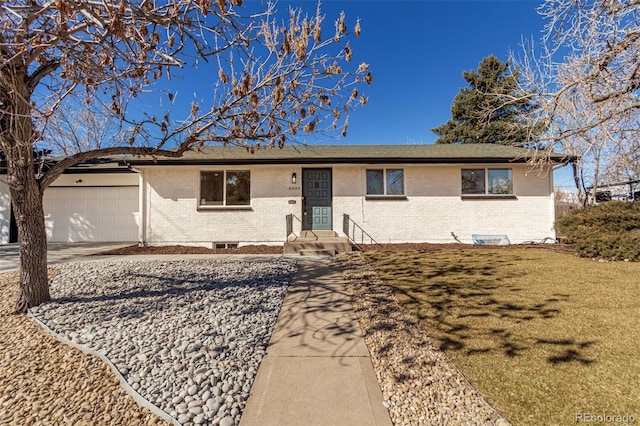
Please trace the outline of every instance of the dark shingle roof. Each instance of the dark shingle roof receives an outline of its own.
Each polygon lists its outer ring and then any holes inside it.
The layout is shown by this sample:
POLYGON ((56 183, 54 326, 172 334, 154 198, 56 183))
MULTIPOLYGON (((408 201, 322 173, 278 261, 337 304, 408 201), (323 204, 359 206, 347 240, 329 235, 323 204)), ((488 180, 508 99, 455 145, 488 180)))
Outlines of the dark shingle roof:
MULTIPOLYGON (((115 156, 111 157, 103 157, 90 160, 77 164, 68 168, 64 172, 65 174, 86 173, 133 173, 126 165, 126 160, 133 158, 134 157, 120 156, 115 156)), ((46 172, 55 164, 65 157, 54 157, 52 158, 47 158, 42 165, 36 163, 35 167, 42 167, 42 171, 46 172)), ((6 161, 0 161, 0 175, 7 174, 7 166, 6 161)))
MULTIPOLYGON (((156 157, 118 156, 99 158, 78 164, 66 170, 65 173, 96 173, 131 172, 126 166, 149 165, 235 165, 260 164, 426 164, 521 163, 530 160, 535 153, 527 149, 493 144, 463 144, 457 145, 443 144, 441 145, 331 145, 323 146, 305 145, 258 149, 252 154, 244 148, 235 146, 217 146, 204 148, 200 151, 190 151, 178 158, 156 157)), ((556 163, 574 162, 577 157, 554 153, 550 159, 556 163)), ((6 164, 0 164, 0 174, 6 174, 6 164)), ((55 163, 59 158, 49 159, 49 165, 55 163)))
MULTIPOLYGON (((508 146, 491 144, 474 144, 444 145, 373 145, 287 146, 283 148, 269 148, 256 150, 253 154, 241 147, 207 147, 199 151, 186 152, 181 158, 167 158, 159 157, 155 160, 143 157, 124 160, 132 165, 144 165, 163 164, 167 165, 190 164, 309 164, 332 163, 486 163, 525 162, 531 159, 534 153, 526 149, 508 146)), ((574 158, 554 153, 550 158, 555 162, 569 162, 574 158)))

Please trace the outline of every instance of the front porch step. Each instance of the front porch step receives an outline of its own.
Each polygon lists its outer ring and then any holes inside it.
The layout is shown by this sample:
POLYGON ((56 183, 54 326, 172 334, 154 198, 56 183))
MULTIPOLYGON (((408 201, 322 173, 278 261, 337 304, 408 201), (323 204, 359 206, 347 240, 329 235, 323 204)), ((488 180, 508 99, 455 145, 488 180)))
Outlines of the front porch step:
POLYGON ((333 256, 338 253, 352 251, 352 246, 346 237, 338 237, 332 230, 333 236, 323 236, 317 235, 318 231, 314 231, 315 235, 297 236, 292 238, 284 244, 284 254, 316 255, 329 255, 333 256))
POLYGON ((336 255, 337 254, 334 249, 329 249, 331 250, 301 250, 299 253, 300 256, 305 256, 328 257, 326 256, 332 257, 336 255))
POLYGON ((331 230, 305 230, 300 232, 300 236, 292 236, 293 238, 298 239, 315 239, 331 237, 338 237, 338 235, 335 231, 331 230))

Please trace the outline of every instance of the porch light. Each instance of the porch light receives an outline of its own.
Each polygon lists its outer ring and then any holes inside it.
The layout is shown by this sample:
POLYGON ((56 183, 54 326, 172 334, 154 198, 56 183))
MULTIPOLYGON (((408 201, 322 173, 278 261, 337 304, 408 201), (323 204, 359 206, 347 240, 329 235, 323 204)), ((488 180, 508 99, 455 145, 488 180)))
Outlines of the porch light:
POLYGON ((295 184, 297 180, 297 176, 296 172, 293 172, 291 176, 291 183, 294 184, 295 184))

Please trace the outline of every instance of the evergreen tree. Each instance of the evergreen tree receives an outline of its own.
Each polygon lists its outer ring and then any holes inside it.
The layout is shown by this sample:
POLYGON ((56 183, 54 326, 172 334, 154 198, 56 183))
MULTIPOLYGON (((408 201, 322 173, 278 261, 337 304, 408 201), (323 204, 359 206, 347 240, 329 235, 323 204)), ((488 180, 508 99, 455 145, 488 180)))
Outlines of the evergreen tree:
POLYGON ((502 62, 493 55, 489 55, 480 62, 477 71, 463 71, 463 77, 470 87, 463 87, 455 97, 451 109, 452 117, 448 122, 431 130, 440 137, 435 142, 440 144, 451 143, 492 143, 508 145, 523 145, 529 140, 531 129, 519 119, 522 113, 531 111, 534 107, 527 96, 522 96, 518 88, 518 70, 509 72, 509 62, 502 62))

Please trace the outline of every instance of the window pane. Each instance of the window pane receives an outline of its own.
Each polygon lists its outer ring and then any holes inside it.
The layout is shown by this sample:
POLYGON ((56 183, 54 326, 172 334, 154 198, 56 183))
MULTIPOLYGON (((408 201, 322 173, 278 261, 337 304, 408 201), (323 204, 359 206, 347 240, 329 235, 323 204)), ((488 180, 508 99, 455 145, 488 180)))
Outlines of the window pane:
POLYGON ((213 171, 211 172, 200 172, 200 205, 223 205, 223 171, 213 171))
POLYGON ((367 170, 366 174, 367 184, 367 195, 384 195, 383 170, 367 170))
POLYGON ((485 192, 484 169, 462 169, 461 173, 462 181, 462 194, 484 194, 485 192))
POLYGON ((493 194, 512 194, 513 192, 512 173, 511 169, 488 169, 488 193, 493 194))
POLYGON ((227 171, 226 188, 226 205, 250 205, 250 171, 227 171))
POLYGON ((387 169, 386 174, 387 179, 386 184, 386 195, 404 195, 404 176, 403 169, 387 169))

